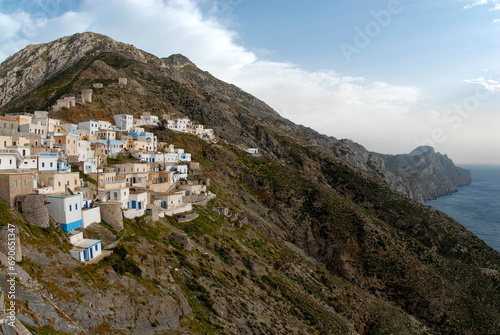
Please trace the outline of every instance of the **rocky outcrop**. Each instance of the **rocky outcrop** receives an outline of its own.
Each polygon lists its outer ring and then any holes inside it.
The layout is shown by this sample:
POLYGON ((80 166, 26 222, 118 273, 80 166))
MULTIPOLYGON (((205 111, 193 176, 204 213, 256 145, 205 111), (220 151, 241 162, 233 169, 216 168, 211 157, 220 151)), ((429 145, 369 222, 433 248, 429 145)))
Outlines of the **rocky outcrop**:
POLYGON ((190 65, 195 66, 195 64, 193 63, 186 57, 181 54, 174 54, 170 56, 165 58, 162 58, 165 63, 170 65, 174 67, 175 68, 181 68, 185 66, 190 65))
POLYGON ((418 194, 425 200, 429 200, 455 192, 459 186, 469 185, 472 181, 470 171, 456 166, 448 156, 436 153, 432 147, 425 146, 421 146, 412 151, 410 154, 390 155, 380 155, 383 159, 387 168, 393 173, 402 177, 413 191, 418 194))
POLYGON ((4 106, 14 98, 24 95, 36 88, 42 83, 76 64, 86 57, 92 57, 112 51, 117 51, 125 54, 132 59, 142 62, 147 62, 147 54, 144 52, 129 45, 117 42, 106 36, 89 32, 64 37, 49 43, 34 45, 30 45, 13 55, 7 58, 0 66, 0 107, 4 106))

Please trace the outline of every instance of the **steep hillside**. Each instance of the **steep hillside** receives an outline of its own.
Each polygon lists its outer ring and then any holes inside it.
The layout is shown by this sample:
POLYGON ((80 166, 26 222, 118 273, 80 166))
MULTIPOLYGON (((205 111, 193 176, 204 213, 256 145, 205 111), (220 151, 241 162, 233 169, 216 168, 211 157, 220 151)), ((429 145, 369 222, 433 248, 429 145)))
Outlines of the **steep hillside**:
MULTIPOLYGON (((159 139, 184 148, 203 166, 203 177, 212 180, 211 190, 219 197, 205 208, 197 207, 200 217, 188 223, 180 223, 173 219, 153 223, 145 219, 126 221, 124 231, 119 233, 104 225, 95 225, 89 232, 109 243, 120 240, 113 256, 95 265, 81 266, 71 259, 61 230, 54 228, 40 231, 16 216, 15 220, 21 228, 26 259, 21 266, 46 289, 72 322, 90 333, 165 333, 174 330, 187 333, 371 334, 384 333, 411 334, 427 333, 472 334, 496 334, 500 325, 500 255, 451 218, 396 191, 400 190, 419 200, 403 179, 387 169, 382 158, 353 143, 323 136, 282 118, 265 104, 234 86, 219 81, 179 54, 162 60, 137 50, 123 47, 100 49, 96 43, 87 50, 94 50, 64 69, 44 79, 27 93, 11 85, 12 97, 4 99, 3 111, 44 110, 64 94, 77 94, 95 83, 105 83, 104 89, 94 89, 94 102, 53 114, 72 122, 93 118, 105 119, 122 112, 137 115, 145 111, 155 113, 169 112, 185 115, 215 130, 221 140, 218 145, 209 145, 190 136, 176 134, 162 128, 156 130, 159 139), (215 215, 212 206, 224 206, 249 219, 240 229, 228 218, 215 215), (261 148, 262 157, 249 156, 237 146, 261 148), (117 77, 128 77, 129 84, 125 87, 115 85, 117 77)), ((40 326, 47 322, 57 329, 72 333, 75 329, 41 297, 39 292, 23 285, 27 292, 19 298, 26 308, 26 321, 40 326)), ((90 44, 105 37, 92 34, 83 34, 71 38, 85 38, 90 44)), ((17 54, 2 65, 0 74, 9 73, 11 61, 23 59, 17 54)), ((14 214, 3 206, 3 223, 12 222, 14 214)))

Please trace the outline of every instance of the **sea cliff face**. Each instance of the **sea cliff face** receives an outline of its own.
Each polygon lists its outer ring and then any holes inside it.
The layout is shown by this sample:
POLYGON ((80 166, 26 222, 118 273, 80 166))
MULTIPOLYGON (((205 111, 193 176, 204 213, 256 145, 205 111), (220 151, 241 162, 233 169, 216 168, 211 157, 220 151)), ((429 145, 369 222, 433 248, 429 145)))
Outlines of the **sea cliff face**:
POLYGON ((423 200, 431 200, 457 191, 459 186, 469 185, 472 181, 470 170, 463 169, 454 165, 452 160, 445 155, 435 152, 432 147, 424 146, 417 148, 409 154, 395 155, 380 155, 384 160, 386 168, 400 176, 409 184, 411 189, 416 193, 422 196, 423 200))

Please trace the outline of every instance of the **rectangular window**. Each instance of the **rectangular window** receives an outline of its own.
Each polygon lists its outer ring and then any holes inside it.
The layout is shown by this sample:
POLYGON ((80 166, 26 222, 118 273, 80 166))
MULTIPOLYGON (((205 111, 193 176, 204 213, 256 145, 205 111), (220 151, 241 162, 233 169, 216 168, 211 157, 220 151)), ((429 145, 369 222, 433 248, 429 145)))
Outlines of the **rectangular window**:
POLYGON ((23 186, 26 186, 26 180, 23 180, 23 186))
POLYGON ((69 205, 69 211, 72 211, 72 205, 69 205))
POLYGON ((79 205, 75 204, 75 210, 78 210, 78 206, 79 205))
POLYGON ((50 162, 50 167, 53 167, 53 162, 50 162))
POLYGON ((17 181, 14 181, 14 187, 17 187, 17 181))
POLYGON ((44 161, 43 163, 42 161, 42 167, 46 166, 45 165, 44 161))

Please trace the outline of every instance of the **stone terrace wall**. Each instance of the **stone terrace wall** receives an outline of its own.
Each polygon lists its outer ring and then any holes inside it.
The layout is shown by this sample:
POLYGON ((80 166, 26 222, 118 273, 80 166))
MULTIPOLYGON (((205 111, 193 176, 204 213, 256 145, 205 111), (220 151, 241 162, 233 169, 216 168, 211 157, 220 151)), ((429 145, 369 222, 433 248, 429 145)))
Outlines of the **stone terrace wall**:
POLYGON ((31 194, 25 196, 20 205, 20 210, 23 215, 31 224, 44 228, 49 228, 49 212, 47 204, 47 200, 46 195, 39 195, 31 194))
POLYGON ((121 202, 105 202, 98 205, 101 211, 101 219, 108 224, 114 229, 118 231, 123 230, 123 219, 121 207, 121 202))

